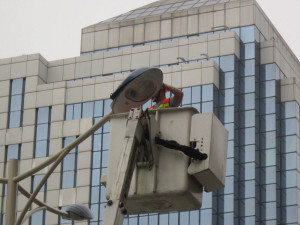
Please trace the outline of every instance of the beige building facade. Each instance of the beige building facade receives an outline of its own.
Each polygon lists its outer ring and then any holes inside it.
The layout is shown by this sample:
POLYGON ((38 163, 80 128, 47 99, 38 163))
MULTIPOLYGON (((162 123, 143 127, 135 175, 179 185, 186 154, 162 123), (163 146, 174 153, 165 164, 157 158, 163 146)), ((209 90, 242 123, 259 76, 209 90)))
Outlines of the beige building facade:
MULTIPOLYGON (((213 112, 217 115, 229 132, 228 158, 226 176, 226 186, 223 190, 204 194, 202 210, 187 212, 175 212, 160 215, 156 214, 128 216, 124 223, 129 225, 182 224, 300 224, 300 181, 299 177, 300 153, 299 135, 300 103, 300 63, 255 0, 230 1, 226 0, 161 0, 106 21, 82 29, 81 44, 81 56, 53 61, 48 61, 39 54, 26 55, 0 60, 0 177, 5 177, 7 173, 6 165, 9 158, 19 158, 20 173, 29 170, 57 152, 89 128, 100 118, 109 112, 110 96, 129 73, 141 67, 157 67, 163 71, 165 82, 183 90, 184 94, 183 106, 193 106, 200 112, 213 112)), ((106 202, 105 189, 100 182, 101 174, 106 174, 109 137, 109 124, 78 146, 51 176, 38 197, 54 208, 61 208, 73 204, 84 204, 90 207, 94 214, 94 219, 88 222, 76 222, 76 224, 101 224, 106 202)), ((40 211, 24 224, 45 224, 49 225, 68 223, 52 213, 40 211)), ((30 192, 48 168, 20 183, 23 187, 30 192)), ((6 193, 5 186, 0 184, 0 224, 4 224, 6 193)), ((27 199, 20 194, 18 198, 18 213, 23 209, 27 199)))

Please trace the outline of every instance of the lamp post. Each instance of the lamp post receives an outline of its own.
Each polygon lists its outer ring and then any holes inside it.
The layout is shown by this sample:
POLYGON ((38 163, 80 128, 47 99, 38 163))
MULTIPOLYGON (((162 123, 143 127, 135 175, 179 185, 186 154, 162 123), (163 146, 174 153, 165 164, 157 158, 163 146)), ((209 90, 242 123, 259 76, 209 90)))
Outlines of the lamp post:
POLYGON ((28 171, 22 174, 18 175, 18 159, 10 159, 8 162, 8 178, 0 178, 0 183, 6 183, 7 185, 6 213, 5 225, 20 225, 35 212, 45 209, 54 213, 62 216, 67 219, 76 219, 74 220, 90 219, 93 217, 92 214, 88 208, 82 205, 76 205, 72 207, 67 208, 66 212, 59 210, 55 209, 40 201, 36 199, 38 193, 49 177, 64 158, 71 150, 85 140, 108 121, 112 113, 110 112, 88 130, 71 143, 56 154, 50 157, 44 162, 28 171), (28 192, 17 183, 31 176, 45 167, 50 165, 49 169, 37 186, 32 194, 28 192), (16 222, 17 194, 18 189, 24 195, 29 198, 16 222), (32 210, 28 212, 28 210, 33 202, 39 205, 40 208, 32 210))
POLYGON ((155 96, 162 86, 162 71, 156 68, 144 67, 136 70, 122 82, 115 92, 111 96, 113 102, 111 106, 112 111, 105 116, 88 130, 59 152, 49 158, 44 162, 22 174, 18 175, 18 160, 14 159, 9 160, 8 165, 8 178, 0 178, 0 183, 6 183, 7 187, 6 216, 5 225, 20 225, 35 212, 45 209, 58 215, 64 216, 63 218, 76 220, 89 219, 93 218, 91 211, 86 207, 82 205, 72 205, 66 209, 67 212, 55 209, 40 201, 36 197, 38 193, 49 177, 64 158, 71 150, 86 139, 107 122, 114 113, 120 113, 127 112, 132 108, 139 107, 148 101, 151 97, 155 96), (28 192, 17 183, 33 175, 33 174, 48 166, 50 167, 35 189, 32 194, 28 192), (18 190, 29 199, 28 200, 16 221, 17 191, 18 190), (33 202, 37 204, 39 208, 27 212, 33 202))

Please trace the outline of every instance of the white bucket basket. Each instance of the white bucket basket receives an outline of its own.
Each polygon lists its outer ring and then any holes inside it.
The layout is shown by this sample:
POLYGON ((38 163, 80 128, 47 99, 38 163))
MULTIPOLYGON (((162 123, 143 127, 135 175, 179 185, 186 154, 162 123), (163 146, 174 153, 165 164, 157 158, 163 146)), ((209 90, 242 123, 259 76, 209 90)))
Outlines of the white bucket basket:
MULTIPOLYGON (((203 187, 209 191, 215 190, 224 187, 225 181, 227 146, 227 132, 224 127, 216 117, 212 114, 199 114, 195 108, 169 108, 167 109, 149 110, 151 131, 150 138, 153 143, 156 135, 165 140, 173 140, 182 145, 190 146, 192 141, 200 151, 207 154, 208 158, 202 161, 192 160, 182 152, 166 148, 156 144, 152 144, 153 160, 153 167, 136 166, 132 178, 126 204, 127 214, 160 213, 166 213, 172 211, 178 211, 195 210, 201 208, 203 187), (217 166, 214 162, 218 162, 217 166)), ((111 117, 111 132, 107 176, 102 176, 101 180, 106 187, 106 196, 108 200, 113 190, 114 180, 116 176, 117 168, 124 138, 128 113, 116 114, 111 117)))

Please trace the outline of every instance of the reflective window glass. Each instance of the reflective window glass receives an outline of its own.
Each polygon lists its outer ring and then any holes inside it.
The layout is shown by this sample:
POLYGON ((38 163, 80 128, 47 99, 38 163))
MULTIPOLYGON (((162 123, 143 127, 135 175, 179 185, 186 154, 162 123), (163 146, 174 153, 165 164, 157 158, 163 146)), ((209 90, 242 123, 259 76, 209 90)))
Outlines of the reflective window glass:
MULTIPOLYGON (((212 224, 212 210, 210 209, 204 209, 206 210, 201 210, 200 220, 200 224, 212 224)), ((184 223, 182 224, 186 224, 188 223, 184 223)))
POLYGON ((249 43, 247 44, 242 44, 241 47, 241 59, 251 59, 255 58, 255 43, 249 43))
POLYGON ((271 97, 275 96, 275 81, 273 80, 274 81, 270 81, 262 82, 261 85, 261 90, 260 90, 262 95, 265 97, 271 97))
POLYGON ((203 103, 202 104, 202 113, 206 113, 213 112, 213 103, 211 102, 205 102, 203 103))
POLYGON ((255 60, 253 59, 249 60, 246 60, 242 62, 241 73, 241 75, 246 76, 247 76, 255 75, 255 60))
POLYGON ((16 79, 12 80, 11 87, 11 94, 13 95, 22 94, 23 92, 23 78, 18 78, 20 79, 16 79))
POLYGON ((101 187, 97 186, 96 187, 92 187, 91 190, 91 203, 98 203, 99 201, 99 188, 101 187))
POLYGON ((283 120, 282 125, 282 129, 283 135, 289 135, 296 134, 297 128, 296 130, 297 126, 297 120, 295 119, 285 119, 287 120, 283 120))
POLYGON ((283 105, 282 110, 282 114, 283 118, 287 118, 296 117, 296 102, 294 101, 290 102, 284 102, 283 105))
POLYGON ((105 99, 104 102, 104 115, 107 115, 110 111, 111 113, 111 107, 110 106, 112 102, 112 100, 110 99, 105 99))
POLYGON ((221 80, 221 83, 225 84, 224 85, 223 89, 224 88, 233 88, 234 86, 234 72, 228 72, 224 73, 224 81, 221 80))
POLYGON ((201 101, 201 87, 199 86, 194 86, 196 87, 192 87, 192 96, 191 94, 192 99, 192 103, 197 103, 201 101))
MULTIPOLYGON (((97 130, 96 130, 94 134, 98 134, 102 133, 103 129, 103 127, 101 127, 97 130)), ((99 118, 94 118, 93 123, 94 124, 95 124, 103 117, 97 117, 99 118)))
POLYGON ((220 69, 224 72, 233 71, 234 69, 234 55, 227 55, 229 56, 224 56, 220 57, 220 69))
POLYGON ((250 199, 246 199, 244 200, 245 206, 245 216, 251 216, 255 215, 255 198, 248 198, 250 199))
POLYGON ((269 184, 277 182, 276 181, 276 167, 274 166, 269 166, 271 167, 266 167, 265 170, 266 171, 262 173, 265 174, 265 184, 269 184))
POLYGON ((265 144, 265 148, 275 148, 276 146, 276 131, 272 131, 274 132, 266 132, 265 135, 265 139, 266 143, 265 144))
POLYGON ((81 117, 81 103, 77 104, 74 104, 74 110, 73 119, 80 119, 81 117))
POLYGON ((73 188, 75 184, 75 180, 74 179, 75 172, 73 171, 65 171, 64 173, 63 171, 62 182, 62 188, 73 188))
POLYGON ((66 108, 66 113, 65 120, 73 120, 73 116, 74 106, 72 103, 71 105, 67 105, 66 108))
POLYGON ((282 144, 282 148, 283 152, 293 152, 297 150, 297 136, 295 135, 291 135, 293 136, 289 136, 283 137, 282 144))
POLYGON ((18 127, 22 125, 22 121, 24 105, 23 106, 24 90, 25 79, 21 78, 20 79, 16 79, 11 81, 11 89, 9 103, 10 107, 9 108, 9 120, 8 127, 10 128, 14 127, 18 127))
POLYGON ((234 192, 234 177, 232 176, 228 176, 227 178, 226 176, 225 183, 224 194, 233 194, 234 192))
POLYGON ((36 140, 47 140, 48 138, 48 124, 41 124, 37 126, 36 131, 36 140))
POLYGON ((66 137, 64 140, 64 146, 67 146, 68 145, 76 139, 77 138, 73 136, 71 137, 66 137))
POLYGON ((91 204, 90 208, 93 214, 94 218, 90 220, 92 221, 96 221, 100 218, 98 217, 99 215, 99 204, 91 204))
POLYGON ((10 160, 8 159, 20 159, 20 146, 17 144, 13 144, 15 145, 8 145, 6 149, 6 162, 10 160))
MULTIPOLYGON (((79 146, 77 146, 70 151, 63 160, 62 165, 61 187, 62 188, 68 188, 75 187, 76 185, 77 167, 78 147, 79 146)), ((66 137, 64 140, 64 148, 77 138, 74 136, 72 137, 66 137)))
POLYGON ((48 123, 49 121, 49 112, 50 108, 48 107, 42 107, 44 108, 39 108, 37 111, 37 123, 39 124, 44 123, 48 123))
POLYGON ((180 224, 189 224, 189 212, 181 212, 179 213, 180 219, 180 224))
POLYGON ((260 105, 260 110, 261 114, 268 114, 275 113, 276 104, 275 106, 276 101, 275 97, 271 97, 269 98, 265 98, 261 100, 260 105))
POLYGON ((255 94, 253 93, 251 94, 246 94, 242 96, 242 102, 240 104, 242 105, 244 110, 248 110, 255 109, 255 94))
MULTIPOLYGON (((34 176, 33 175, 32 186, 32 193, 36 188, 37 186, 40 182, 44 176, 45 175, 39 174, 34 176)), ((46 189, 46 185, 44 184, 40 190, 41 191, 45 191, 46 189)))
POLYGON ((169 216, 169 223, 173 225, 174 223, 174 225, 178 225, 178 213, 170 213, 169 216))
POLYGON ((255 180, 251 180, 249 181, 245 181, 245 186, 244 184, 245 189, 244 196, 246 198, 251 198, 255 197, 255 180))
POLYGON ((16 111, 21 110, 22 106, 22 95, 14 95, 16 96, 11 96, 10 106, 10 110, 12 111, 16 111))
POLYGON ((269 80, 273 80, 280 75, 275 75, 280 72, 278 71, 280 70, 276 69, 276 65, 274 64, 269 64, 261 66, 261 78, 260 76, 261 81, 269 80))
POLYGON ((21 116, 22 112, 21 111, 17 111, 15 112, 10 112, 9 119, 9 127, 11 128, 15 127, 19 127, 21 123, 21 116))
POLYGON ((297 188, 290 188, 285 190, 286 194, 284 195, 286 196, 285 203, 283 204, 288 205, 296 205, 298 201, 297 197, 294 197, 298 195, 298 191, 297 188))
POLYGON ((108 150, 109 148, 109 140, 110 136, 107 132, 106 134, 103 134, 103 138, 102 147, 103 150, 108 150))
POLYGON ((275 114, 271 114, 263 116, 260 117, 261 131, 271 131, 276 129, 276 118, 275 114))
POLYGON ((241 112, 241 127, 250 127, 255 126, 255 110, 251 110, 247 111, 241 112))
POLYGON ((255 76, 248 76, 250 77, 241 78, 240 81, 240 89, 242 93, 250 93, 255 91, 255 76))
POLYGON ((103 116, 103 101, 101 100, 97 101, 95 101, 94 113, 94 117, 98 117, 103 116))
POLYGON ((108 151, 102 151, 102 157, 101 155, 102 159, 101 158, 102 161, 101 167, 107 167, 108 159, 108 151))
POLYGON ((168 214, 160 214, 159 217, 159 224, 168 224, 168 214))
POLYGON ((195 210, 197 211, 190 211, 190 221, 189 219, 190 225, 198 225, 199 223, 199 210, 195 210))
POLYGON ((234 107, 232 106, 226 106, 228 107, 224 107, 224 123, 227 123, 234 122, 234 107))
POLYGON ((100 168, 101 158, 101 152, 93 152, 93 156, 92 167, 95 168, 100 168))
POLYGON ((44 141, 36 141, 35 146, 35 151, 34 156, 35 158, 42 157, 46 157, 48 154, 48 141, 46 140, 42 140, 44 141))
POLYGON ((182 91, 184 95, 183 94, 182 105, 184 105, 191 104, 191 88, 189 87, 187 88, 182 88, 182 91))
POLYGON ((45 217, 44 219, 45 211, 43 210, 36 212, 33 214, 32 215, 30 218, 30 225, 40 225, 45 224, 45 217))
POLYGON ((82 118, 86 118, 93 117, 94 106, 94 102, 85 102, 87 103, 83 103, 82 110, 82 118))
POLYGON ((245 43, 254 42, 255 40, 255 31, 254 26, 249 26, 245 27, 241 27, 241 35, 240 37, 242 42, 245 43))
POLYGON ((250 144, 254 144, 255 142, 255 128, 246 128, 244 129, 245 135, 244 144, 246 145, 250 144))
POLYGON ((296 153, 289 153, 287 154, 283 154, 284 163, 285 167, 284 166, 285 170, 290 170, 297 169, 297 157, 296 153))
POLYGON ((99 151, 101 148, 102 135, 100 134, 98 135, 94 135, 93 142, 93 151, 99 151))
POLYGON ((294 224, 298 223, 298 209, 297 205, 293 206, 290 206, 286 207, 286 224, 291 223, 296 223, 294 224))
POLYGON ((76 169, 75 168, 76 158, 75 154, 68 154, 64 159, 63 167, 63 171, 72 170, 76 169))
POLYGON ((105 211, 106 203, 102 204, 100 204, 100 208, 99 219, 102 220, 103 220, 104 213, 105 211))
POLYGON ((101 201, 99 202, 103 202, 106 203, 107 202, 106 195, 106 190, 105 186, 102 186, 101 184, 100 189, 100 199, 101 201))
POLYGON ((101 177, 100 173, 100 169, 93 169, 92 172, 92 177, 91 184, 92 186, 99 185, 100 185, 100 175, 101 177))
POLYGON ((295 170, 290 170, 292 171, 288 171, 284 172, 285 177, 286 178, 282 180, 283 184, 283 187, 289 188, 292 187, 296 187, 297 185, 297 171, 295 170))
POLYGON ((235 104, 234 103, 234 89, 227 89, 225 90, 224 91, 224 105, 226 106, 235 104))
POLYGON ((103 131, 104 133, 109 132, 110 132, 110 122, 109 121, 105 123, 103 127, 103 131))
POLYGON ((213 85, 211 84, 209 85, 203 85, 202 88, 202 102, 211 101, 213 101, 213 85))

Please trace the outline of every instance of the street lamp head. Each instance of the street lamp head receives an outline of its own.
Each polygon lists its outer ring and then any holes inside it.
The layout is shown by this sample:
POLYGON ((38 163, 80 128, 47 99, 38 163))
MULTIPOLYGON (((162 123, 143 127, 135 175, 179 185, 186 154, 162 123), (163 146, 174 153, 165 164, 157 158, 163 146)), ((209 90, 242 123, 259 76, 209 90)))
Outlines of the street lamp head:
POLYGON ((118 87, 115 92, 111 94, 111 99, 113 99, 111 106, 113 113, 118 113, 129 112, 131 108, 137 108, 141 106, 158 93, 162 86, 163 82, 163 74, 161 70, 157 68, 143 67, 132 72, 118 87))
POLYGON ((93 215, 91 211, 87 206, 79 204, 75 204, 75 205, 68 206, 65 211, 69 214, 68 216, 63 219, 80 220, 84 220, 93 219, 93 215))

